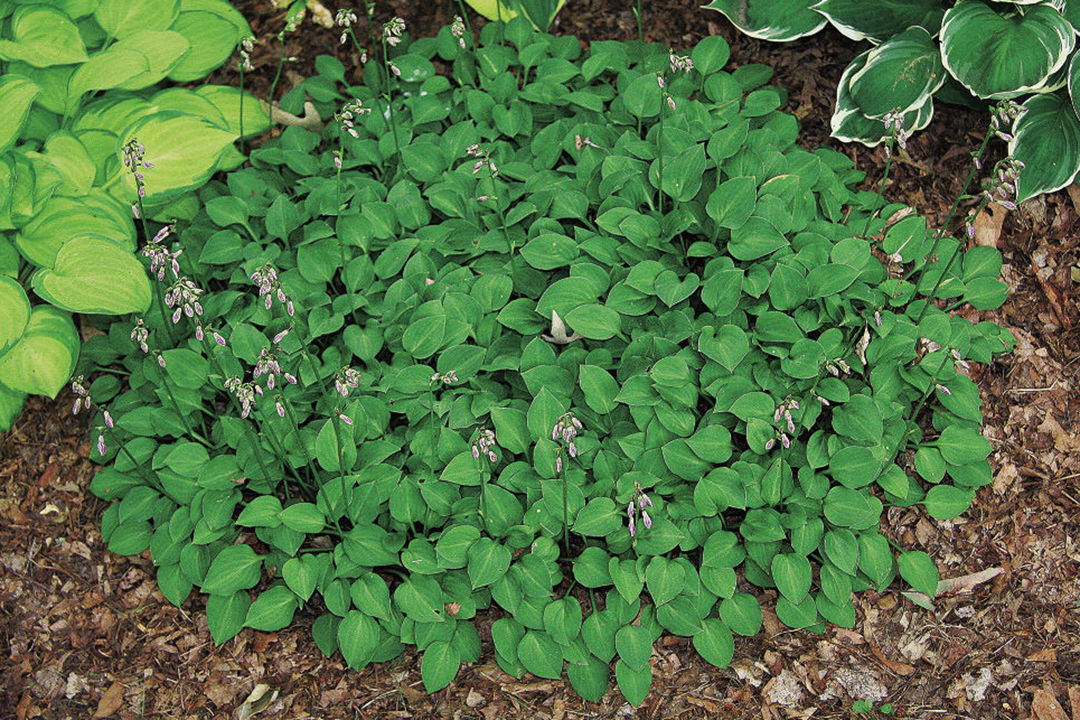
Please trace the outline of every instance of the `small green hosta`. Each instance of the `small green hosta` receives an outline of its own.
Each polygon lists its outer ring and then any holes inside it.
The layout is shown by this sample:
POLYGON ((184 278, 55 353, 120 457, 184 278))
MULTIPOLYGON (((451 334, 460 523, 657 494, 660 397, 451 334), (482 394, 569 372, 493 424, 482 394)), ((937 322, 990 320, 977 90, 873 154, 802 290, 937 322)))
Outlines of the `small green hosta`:
POLYGON ((999 327, 951 316, 926 297, 989 306, 1004 299, 998 251, 934 237, 918 215, 889 223, 901 207, 852 189, 863 177, 842 154, 797 146, 798 125, 762 65, 724 71, 729 49, 719 36, 703 40, 684 58, 656 45, 597 42, 585 53, 575 38, 538 33, 521 18, 502 28, 486 26, 475 57, 449 29, 391 51, 418 68, 439 59, 453 75, 393 81, 387 92, 353 86, 349 113, 317 135, 295 127, 251 155, 251 164, 198 191, 202 209, 152 248, 177 315, 152 312, 94 344, 100 363, 116 359, 131 373, 126 388, 109 375, 94 380, 84 398, 105 408, 94 458, 104 464, 91 490, 111 502, 102 520, 102 536, 115 553, 151 552, 162 594, 177 605, 202 592, 210 631, 220 644, 247 627, 274 631, 306 617, 319 648, 358 669, 418 648, 424 687, 438 691, 482 651, 473 618, 489 608, 496 661, 510 674, 568 679, 584 698, 599 700, 613 675, 624 697, 639 705, 650 691, 652 645, 665 632, 690 637, 703 658, 722 668, 733 658, 735 637, 758 634, 764 617, 754 588, 775 588, 777 617, 795 629, 854 624, 853 592, 903 580, 931 596, 938 580, 931 558, 920 552, 895 552, 878 528, 885 507, 922 505, 936 518, 957 516, 990 478, 977 387, 958 369, 1008 350, 1013 339, 999 327))
MULTIPOLYGON (((0 120, 0 281, 0 430, 8 430, 28 393, 55 396, 69 377, 81 345, 70 314, 123 315, 150 307, 151 286, 134 252, 136 233, 131 208, 137 197, 133 176, 121 163, 121 148, 134 137, 144 145, 153 168, 145 168, 144 211, 162 219, 194 214, 197 207, 191 194, 217 170, 235 168, 242 157, 232 146, 239 135, 239 90, 208 85, 193 91, 174 88, 153 92, 162 81, 186 82, 204 77, 227 59, 250 30, 242 16, 224 0, 103 0, 90 3, 5 3, 0 12, 0 104, 5 110, 0 120)), ((245 132, 265 130, 265 116, 256 113, 245 122, 245 132)), ((247 116, 258 104, 249 95, 247 116)))
POLYGON ((934 99, 984 108, 986 100, 1014 99, 1024 105, 1008 140, 1010 154, 1025 164, 1027 170, 1017 186, 1019 201, 1072 184, 1080 170, 1080 65, 1076 51, 1076 35, 1080 30, 1080 4, 1074 0, 1040 0, 996 2, 962 0, 954 4, 938 0, 864 2, 860 0, 716 0, 706 7, 721 12, 744 33, 766 40, 789 41, 818 32, 827 22, 852 40, 868 40, 873 47, 852 60, 840 79, 832 122, 833 137, 875 146, 889 137, 880 120, 889 113, 902 113, 906 131, 925 129, 932 117, 934 99))

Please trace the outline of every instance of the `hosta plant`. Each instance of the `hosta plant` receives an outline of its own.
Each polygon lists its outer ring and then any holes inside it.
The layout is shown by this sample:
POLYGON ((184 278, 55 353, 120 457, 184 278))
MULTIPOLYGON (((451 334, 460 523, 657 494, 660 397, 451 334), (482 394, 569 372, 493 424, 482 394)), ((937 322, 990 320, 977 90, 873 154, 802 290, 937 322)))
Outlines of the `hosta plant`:
POLYGON ((198 214, 161 231, 147 251, 166 306, 111 329, 96 345, 131 373, 124 384, 112 373, 75 386, 80 400, 100 408, 93 458, 103 464, 90 489, 110 502, 102 520, 102 537, 117 554, 150 553, 165 598, 204 607, 216 643, 248 627, 269 631, 308 621, 319 648, 358 669, 417 647, 424 685, 436 692, 482 652, 473 617, 487 607, 497 663, 512 676, 567 677, 581 696, 597 701, 608 689, 612 662, 619 691, 635 705, 647 697, 652 645, 664 631, 688 637, 706 660, 722 668, 733 658, 734 635, 753 636, 762 626, 761 596, 792 629, 854 624, 853 591, 887 588, 897 577, 932 597, 939 577, 928 554, 895 547, 877 530, 884 507, 921 505, 936 519, 958 516, 991 478, 977 386, 959 370, 1009 349, 1013 339, 998 326, 952 316, 926 298, 989 309, 1005 299, 998 251, 929 232, 923 219, 852 188, 864 177, 837 151, 797 147, 798 125, 761 64, 725 71, 729 48, 721 37, 705 38, 685 57, 653 44, 596 42, 585 53, 575 38, 541 34, 522 19, 484 27, 475 54, 447 27, 435 38, 388 44, 391 86, 346 88, 354 97, 320 136, 293 127, 249 156, 252 164, 202 188, 198 214), (448 64, 450 77, 435 74, 432 60, 448 64))
POLYGON ((1004 134, 1009 154, 1027 165, 1017 191, 1019 201, 1070 185, 1080 172, 1080 62, 1075 51, 1080 24, 1080 3, 1076 0, 1016 0, 992 2, 985 0, 930 0, 871 2, 848 0, 715 0, 705 7, 721 12, 745 34, 766 40, 789 41, 817 32, 829 23, 850 39, 868 41, 872 47, 851 60, 839 82, 832 124, 833 137, 875 146, 887 137, 881 120, 886 113, 901 112, 910 131, 925 128, 933 117, 934 99, 979 106, 990 100, 1015 99, 1023 105, 1011 134, 1004 134))
MULTIPOLYGON (((0 188, 0 430, 7 430, 28 393, 55 396, 71 373, 82 345, 70 313, 121 315, 148 308, 152 288, 133 253, 136 243, 133 205, 156 217, 190 216, 196 210, 189 192, 206 181, 215 170, 236 167, 242 157, 232 146, 240 131, 240 91, 208 84, 193 90, 159 89, 164 80, 186 83, 203 77, 231 56, 240 38, 251 34, 246 22, 225 0, 90 0, 86 2, 4 3, 0 7, 0 188), (135 139, 155 157, 154 166, 137 168, 150 180, 146 197, 138 197, 135 175, 122 165, 122 148, 135 139)), ((244 132, 265 130, 265 117, 249 117, 244 132)), ((258 107, 251 97, 245 115, 258 107)))

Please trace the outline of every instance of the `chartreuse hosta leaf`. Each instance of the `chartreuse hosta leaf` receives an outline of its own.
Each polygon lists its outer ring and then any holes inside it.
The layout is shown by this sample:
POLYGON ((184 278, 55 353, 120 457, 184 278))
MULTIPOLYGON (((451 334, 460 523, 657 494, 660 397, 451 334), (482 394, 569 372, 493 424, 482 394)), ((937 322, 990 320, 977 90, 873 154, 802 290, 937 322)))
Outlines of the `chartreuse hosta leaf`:
MULTIPOLYGON (((121 147, 134 138, 145 147, 145 158, 153 163, 153 168, 144 170, 146 189, 145 203, 150 204, 166 200, 185 190, 202 185, 214 171, 223 152, 236 138, 236 134, 218 128, 202 118, 184 114, 162 113, 141 118, 128 127, 121 139, 121 147)), ((130 199, 136 196, 135 180, 130 173, 123 173, 122 182, 130 199)))
POLYGON ((814 0, 714 0, 703 8, 720 11, 741 31, 749 36, 764 40, 780 42, 788 41, 816 33, 823 28, 827 21, 825 17, 811 9, 814 0))
POLYGON ((990 99, 1010 98, 1043 87, 1054 73, 1063 67, 1075 45, 1075 31, 1056 8, 1045 4, 1023 9, 1023 13, 977 0, 962 0, 945 13, 940 36, 942 61, 946 69, 962 84, 978 97, 990 99))
POLYGON ((23 61, 36 67, 45 67, 83 62, 87 59, 86 49, 77 26, 66 14, 59 10, 42 4, 20 6, 11 17, 11 40, 0 39, 0 59, 23 61))
POLYGON ((8 277, 0 276, 0 336, 0 358, 16 344, 22 336, 30 317, 31 309, 29 301, 22 287, 14 280, 8 277))
POLYGON ((54 265, 57 252, 66 241, 81 233, 95 233, 106 238, 118 246, 129 251, 135 251, 135 229, 130 217, 130 210, 96 187, 88 194, 78 198, 53 196, 30 223, 22 227, 15 237, 15 244, 21 254, 33 264, 48 267, 54 265))
POLYGON ((507 22, 522 14, 538 29, 545 30, 549 27, 556 14, 565 4, 567 0, 466 0, 470 7, 489 20, 507 22))
POLYGON ((94 314, 124 314, 132 312, 144 312, 149 308, 151 300, 151 288, 142 264, 130 253, 109 239, 93 233, 83 233, 69 240, 60 248, 53 266, 38 270, 33 276, 32 283, 35 293, 54 305, 74 312, 94 314))
POLYGON ((122 38, 142 30, 164 30, 171 26, 178 16, 181 4, 180 0, 101 0, 94 12, 94 18, 110 38, 122 38))
POLYGON ((215 13, 204 11, 183 11, 170 27, 170 31, 182 34, 190 46, 180 60, 168 73, 168 78, 176 82, 188 82, 202 78, 225 62, 234 51, 240 39, 237 27, 230 20, 215 13))
POLYGON ((27 77, 10 74, 6 74, 0 78, 0 106, 4 107, 4 112, 0 114, 0 153, 8 149, 18 138, 35 97, 39 94, 40 88, 27 77))
POLYGON ((1073 104, 1062 92, 1029 97, 1014 124, 1013 138, 1009 143, 1009 154, 1025 164, 1017 184, 1017 202, 1022 201, 1040 194, 1060 189, 1072 183, 1080 171, 1080 122, 1077 118, 1073 104))
POLYGON ((259 100, 252 95, 230 86, 206 84, 196 88, 193 92, 211 102, 225 118, 225 129, 239 136, 242 132, 244 137, 258 135, 266 131, 271 126, 268 117, 259 100))
POLYGON ((943 0, 878 0, 870 4, 863 0, 822 0, 811 7, 825 16, 832 25, 844 35, 856 41, 867 39, 873 42, 880 42, 915 25, 921 26, 934 36, 939 29, 945 9, 943 0))
POLYGON ((75 366, 79 349, 79 338, 70 316, 61 310, 49 306, 39 305, 33 309, 19 341, 0 357, 0 383, 17 392, 46 395, 52 398, 67 383, 75 366))

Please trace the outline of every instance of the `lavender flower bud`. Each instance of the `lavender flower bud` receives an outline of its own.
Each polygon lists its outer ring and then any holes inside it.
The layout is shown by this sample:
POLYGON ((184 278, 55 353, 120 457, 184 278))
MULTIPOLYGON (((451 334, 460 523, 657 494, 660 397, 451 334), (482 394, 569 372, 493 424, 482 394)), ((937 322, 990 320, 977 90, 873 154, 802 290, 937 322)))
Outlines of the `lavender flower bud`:
POLYGON ((114 429, 114 421, 109 411, 107 410, 103 410, 103 416, 105 424, 108 429, 114 429))
POLYGON ((642 519, 644 527, 649 530, 652 526, 652 520, 650 516, 646 511, 642 510, 642 519))
POLYGON ((99 433, 96 444, 96 450, 100 456, 104 456, 107 452, 107 448, 104 437, 103 433, 99 433))

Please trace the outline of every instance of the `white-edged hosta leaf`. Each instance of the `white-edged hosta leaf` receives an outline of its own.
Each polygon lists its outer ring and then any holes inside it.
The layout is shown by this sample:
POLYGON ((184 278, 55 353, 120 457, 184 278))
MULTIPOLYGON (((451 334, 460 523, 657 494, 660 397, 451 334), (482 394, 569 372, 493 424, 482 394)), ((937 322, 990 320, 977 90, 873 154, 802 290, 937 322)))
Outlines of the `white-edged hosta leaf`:
MULTIPOLYGON (((142 118, 131 124, 120 138, 121 147, 134 138, 145 147, 145 159, 154 165, 144 170, 147 204, 163 202, 181 191, 201 186, 215 170, 221 154, 238 137, 233 133, 219 128, 201 118, 185 114, 163 112, 142 118)), ((136 196, 135 179, 126 171, 121 178, 127 197, 133 200, 136 196)))
POLYGON ((935 36, 940 27, 944 9, 943 0, 877 0, 871 3, 864 0, 822 0, 811 7, 823 15, 837 30, 848 38, 857 41, 866 39, 876 44, 915 25, 921 26, 935 36))
POLYGON ((180 5, 179 0, 101 0, 94 12, 94 16, 98 23, 110 38, 121 38, 142 30, 164 30, 171 26, 178 16, 180 5))
POLYGON ((194 93, 210 101, 225 118, 224 128, 238 135, 242 132, 245 138, 265 132, 271 125, 266 111, 258 99, 249 93, 231 86, 206 84, 195 89, 194 93), (241 129, 241 109, 243 121, 241 129))
POLYGON ((974 94, 985 99, 1011 98, 1043 87, 1054 73, 1064 65, 1075 45, 1075 31, 1059 11, 1048 5, 1039 5, 1025 9, 1022 15, 1015 11, 999 10, 980 0, 961 0, 945 14, 940 34, 942 62, 949 73, 974 94))
POLYGON ((53 265, 58 251, 67 240, 80 233, 87 232, 96 233, 106 237, 123 249, 135 251, 135 229, 128 209, 99 188, 95 188, 88 194, 79 198, 55 196, 49 199, 30 223, 22 227, 15 239, 15 244, 21 254, 30 262, 36 265, 46 267, 53 265))
POLYGON ((21 285, 13 279, 5 276, 0 276, 0 358, 22 338, 32 310, 28 299, 21 285))
POLYGON ((79 346, 79 337, 69 314, 51 306, 39 305, 34 307, 21 339, 0 358, 0 383, 13 391, 54 397, 69 379, 77 361, 79 346))
POLYGON ((4 108, 0 116, 0 153, 4 152, 18 138, 35 97, 39 94, 40 88, 27 77, 11 74, 7 74, 0 78, 0 107, 4 108))
POLYGON ((926 100, 940 87, 946 77, 936 42, 923 27, 914 26, 891 38, 869 52, 863 68, 851 76, 849 89, 853 100, 863 114, 874 119, 896 111, 906 113, 925 104, 926 100))
POLYGON ((86 49, 77 27, 65 13, 43 4, 35 4, 22 6, 12 15, 10 32, 15 41, 0 40, 0 60, 20 60, 36 67, 45 67, 85 62, 87 57, 86 49))
POLYGON ((1040 194, 1055 191, 1072 183, 1080 170, 1080 123, 1068 98, 1060 92, 1052 94, 1031 96, 1025 103, 1013 126, 1013 138, 1008 147, 1010 155, 1025 164, 1017 184, 1017 202, 1022 201, 1040 194))
POLYGON ((221 65, 231 56, 237 45, 239 39, 236 27, 227 19, 217 14, 202 11, 180 12, 176 21, 169 29, 186 37, 190 47, 175 67, 169 72, 168 78, 176 82, 189 82, 202 78, 221 65))
MULTIPOLYGON (((837 86, 837 100, 831 120, 832 136, 844 142, 859 142, 871 148, 879 144, 888 135, 881 119, 869 118, 864 114, 851 97, 850 86, 850 78, 865 66, 866 60, 872 50, 868 50, 854 58, 845 69, 837 86)), ((904 127, 907 132, 913 132, 925 128, 933 117, 933 97, 928 97, 924 104, 904 115, 904 127)))
POLYGON ((131 312, 145 312, 151 304, 151 288, 142 264, 135 256, 107 238, 94 234, 84 233, 69 240, 60 248, 53 267, 40 269, 32 276, 32 286, 35 293, 52 304, 70 311, 89 314, 125 314, 131 312))
POLYGON ((816 33, 823 28, 827 21, 824 16, 809 8, 815 0, 713 0, 711 3, 701 7, 718 11, 726 16, 730 22, 745 34, 758 39, 777 42, 785 42, 816 33))
MULTIPOLYGON (((1080 56, 1080 52, 1072 57, 1068 70, 1068 91, 1074 111, 1080 116, 1080 60, 1076 59, 1080 56)), ((1080 0, 1076 0, 1076 4, 1080 7, 1080 0)))

